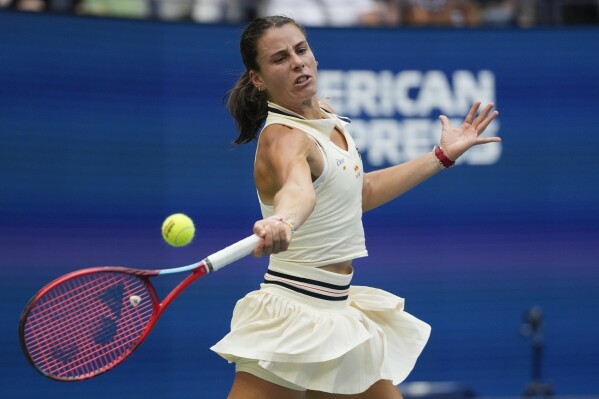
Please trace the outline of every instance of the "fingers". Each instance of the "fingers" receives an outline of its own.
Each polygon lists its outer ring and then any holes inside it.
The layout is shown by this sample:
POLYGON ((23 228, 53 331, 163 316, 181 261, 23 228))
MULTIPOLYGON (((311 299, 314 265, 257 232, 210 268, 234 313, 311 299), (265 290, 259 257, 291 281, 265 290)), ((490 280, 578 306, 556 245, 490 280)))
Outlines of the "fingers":
POLYGON ((477 112, 480 106, 481 102, 477 100, 472 106, 469 112, 466 117, 464 122, 470 124, 474 124, 477 112))
POLYGON ((494 106, 491 102, 490 104, 486 105, 475 120, 473 124, 475 127, 481 124, 481 122, 485 120, 488 116, 490 111, 493 107, 494 106))
POLYGON ((485 130, 498 115, 498 111, 493 111, 494 103, 487 104, 477 116, 481 103, 479 100, 472 105, 461 126, 455 128, 451 128, 449 119, 443 115, 439 116, 442 125, 441 140, 441 144, 447 157, 455 161, 458 158, 471 147, 476 145, 502 141, 499 137, 480 137, 485 130))
MULTIPOLYGON (((465 124, 470 124, 476 129, 479 136, 498 115, 497 111, 490 113, 494 106, 494 104, 490 103, 484 107, 477 117, 477 112, 482 102, 478 101, 473 104, 466 117, 464 121, 465 124)), ((440 115, 439 118, 442 124, 442 129, 447 129, 451 128, 449 119, 444 115, 440 115)))
POLYGON ((477 145, 481 144, 485 144, 495 142, 501 142, 501 138, 499 137, 482 137, 484 138, 479 138, 476 143, 477 145))
POLYGON ((473 124, 476 130, 479 136, 498 115, 497 111, 490 112, 495 105, 491 103, 485 107, 476 119, 473 124))
POLYGON ((444 115, 440 115, 439 118, 442 124, 442 128, 444 129, 448 129, 452 126, 450 126, 450 122, 446 116, 444 115))
MULTIPOLYGON (((483 109, 474 122, 473 126, 476 130, 477 136, 480 136, 494 119, 499 115, 498 111, 491 112, 495 104, 490 103, 483 109)), ((485 144, 495 142, 499 142, 502 140, 498 137, 478 137, 476 141, 476 145, 485 144)))
POLYGON ((254 234, 255 234, 262 238, 252 253, 255 257, 259 257, 263 255, 269 255, 278 253, 287 250, 291 239, 291 230, 288 226, 273 218, 266 218, 255 223, 254 228, 254 234))

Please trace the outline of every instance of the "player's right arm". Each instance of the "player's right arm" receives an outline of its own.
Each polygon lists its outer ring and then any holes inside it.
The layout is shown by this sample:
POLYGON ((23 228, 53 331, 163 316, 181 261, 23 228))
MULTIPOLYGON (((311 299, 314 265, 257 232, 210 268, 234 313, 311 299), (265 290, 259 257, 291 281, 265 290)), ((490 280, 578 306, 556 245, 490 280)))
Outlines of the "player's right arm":
POLYGON ((256 186, 262 202, 274 206, 274 214, 284 219, 286 223, 282 223, 274 218, 268 218, 257 221, 254 226, 254 233, 263 239, 253 252, 254 256, 279 252, 287 249, 292 235, 290 225, 297 229, 303 224, 314 208, 316 201, 316 197, 312 182, 312 176, 317 176, 322 172, 323 161, 314 141, 307 136, 304 132, 282 125, 273 124, 264 129, 261 135, 256 156, 254 175, 256 186))

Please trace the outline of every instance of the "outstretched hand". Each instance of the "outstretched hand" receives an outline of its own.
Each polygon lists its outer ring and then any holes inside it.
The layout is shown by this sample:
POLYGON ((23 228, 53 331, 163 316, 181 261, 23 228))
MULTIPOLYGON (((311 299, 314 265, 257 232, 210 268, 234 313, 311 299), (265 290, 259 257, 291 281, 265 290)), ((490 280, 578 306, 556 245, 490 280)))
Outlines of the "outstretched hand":
POLYGON ((455 161, 470 148, 476 145, 502 141, 499 137, 479 137, 489 125, 498 115, 497 111, 490 112, 494 106, 493 104, 486 105, 477 117, 477 112, 482 102, 476 102, 471 108, 462 125, 456 128, 451 127, 448 119, 444 114, 439 117, 442 124, 442 131, 440 143, 446 156, 451 160, 455 161))

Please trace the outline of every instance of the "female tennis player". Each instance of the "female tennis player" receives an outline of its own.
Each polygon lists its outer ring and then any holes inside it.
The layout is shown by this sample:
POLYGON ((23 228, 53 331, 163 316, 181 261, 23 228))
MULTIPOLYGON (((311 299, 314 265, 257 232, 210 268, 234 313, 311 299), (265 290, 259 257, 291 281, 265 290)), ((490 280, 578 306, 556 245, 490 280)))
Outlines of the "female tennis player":
POLYGON ((236 122, 239 134, 235 142, 239 144, 257 140, 254 177, 263 218, 254 224, 254 233, 262 238, 253 252, 255 256, 270 255, 269 265, 261 287, 239 300, 233 312, 230 332, 211 349, 237 366, 229 399, 267 399, 332 398, 397 399, 403 397, 396 386, 408 376, 429 337, 430 326, 404 311, 402 298, 378 289, 351 285, 354 259, 367 256, 361 213, 387 203, 447 167, 472 146, 501 140, 496 137, 479 137, 497 115, 491 103, 478 112, 481 103, 474 104, 461 127, 452 128, 447 118, 441 115, 442 135, 439 146, 416 159, 378 171, 364 173, 360 156, 346 128, 349 121, 317 99, 317 64, 302 27, 293 20, 281 16, 254 19, 241 35, 240 50, 246 70, 229 93, 228 107, 236 122))

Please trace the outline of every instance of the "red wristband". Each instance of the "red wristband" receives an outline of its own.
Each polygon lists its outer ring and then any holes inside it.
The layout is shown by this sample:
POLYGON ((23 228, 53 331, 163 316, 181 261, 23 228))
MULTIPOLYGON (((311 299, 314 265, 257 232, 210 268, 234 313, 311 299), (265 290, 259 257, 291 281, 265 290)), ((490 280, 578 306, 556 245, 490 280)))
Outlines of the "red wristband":
POLYGON ((455 164, 455 161, 453 161, 446 156, 443 150, 440 146, 435 146, 434 149, 434 153, 436 157, 439 162, 439 164, 442 168, 447 169, 451 167, 455 164))

